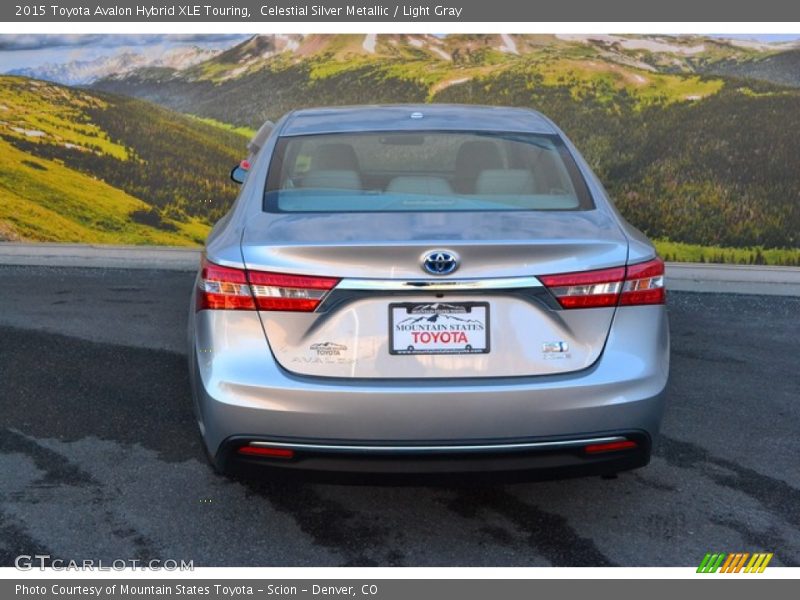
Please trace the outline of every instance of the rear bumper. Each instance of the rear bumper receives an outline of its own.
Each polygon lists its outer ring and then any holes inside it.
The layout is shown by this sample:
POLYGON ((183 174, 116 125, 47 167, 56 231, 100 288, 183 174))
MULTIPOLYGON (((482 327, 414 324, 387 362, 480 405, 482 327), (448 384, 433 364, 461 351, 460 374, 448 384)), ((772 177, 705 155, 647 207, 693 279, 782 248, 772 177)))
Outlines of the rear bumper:
POLYGON ((615 471, 647 464, 651 438, 657 433, 663 409, 669 362, 669 337, 664 306, 643 306, 618 309, 602 356, 591 368, 567 375, 488 379, 375 380, 329 379, 296 376, 284 370, 274 361, 256 313, 240 311, 202 311, 193 316, 194 330, 190 367, 198 420, 210 455, 223 464, 237 446, 249 440, 372 445, 415 445, 492 444, 514 440, 536 442, 616 435, 623 431, 647 441, 634 453, 587 458, 574 451, 487 452, 482 454, 430 453, 425 456, 390 456, 365 453, 302 452, 295 461, 275 467, 284 470, 379 472, 510 471, 574 471, 578 474, 595 469, 615 471))
POLYGON ((375 483, 384 480, 394 483, 405 481, 415 483, 501 480, 505 482, 609 474, 645 466, 650 460, 651 439, 645 432, 623 432, 618 435, 584 439, 564 439, 532 442, 498 443, 429 446, 411 445, 400 446, 351 444, 343 445, 339 442, 283 440, 265 442, 269 448, 290 449, 291 457, 274 457, 252 456, 240 453, 240 449, 257 447, 260 442, 249 437, 232 437, 224 441, 214 459, 218 467, 227 472, 248 474, 266 471, 273 477, 290 477, 301 474, 303 478, 341 482, 360 482, 375 483), (593 443, 604 444, 603 440, 620 440, 636 446, 601 452, 586 451, 593 443))

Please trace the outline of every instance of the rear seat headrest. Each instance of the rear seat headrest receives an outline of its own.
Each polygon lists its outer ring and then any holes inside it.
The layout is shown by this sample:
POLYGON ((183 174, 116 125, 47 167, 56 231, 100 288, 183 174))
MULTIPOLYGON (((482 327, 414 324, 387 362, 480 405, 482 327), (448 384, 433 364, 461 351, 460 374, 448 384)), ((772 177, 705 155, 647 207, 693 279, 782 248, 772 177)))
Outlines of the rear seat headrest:
POLYGON ((429 176, 399 176, 392 179, 386 189, 387 192, 431 195, 452 195, 453 191, 449 183, 444 178, 429 176))
POLYGON ((302 188, 309 188, 336 189, 353 190, 362 190, 362 185, 361 178, 356 171, 341 169, 321 169, 309 171, 302 179, 302 188))
POLYGON ((475 192, 478 195, 516 195, 520 194, 529 195, 535 193, 534 179, 532 173, 526 169, 487 169, 480 172, 476 181, 475 192))
POLYGON ((340 143, 327 143, 319 145, 312 153, 311 164, 311 168, 318 171, 323 170, 340 170, 359 171, 359 164, 357 156, 353 147, 351 144, 338 142, 340 143))

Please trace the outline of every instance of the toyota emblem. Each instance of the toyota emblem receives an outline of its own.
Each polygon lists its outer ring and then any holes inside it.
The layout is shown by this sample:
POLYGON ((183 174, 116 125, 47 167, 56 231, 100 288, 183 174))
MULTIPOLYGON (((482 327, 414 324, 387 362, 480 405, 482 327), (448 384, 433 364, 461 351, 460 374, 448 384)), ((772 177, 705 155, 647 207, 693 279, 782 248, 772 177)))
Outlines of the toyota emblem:
POLYGON ((450 251, 442 250, 436 250, 426 253, 421 264, 424 270, 431 274, 440 276, 449 274, 455 271, 458 266, 458 260, 456 255, 450 251))

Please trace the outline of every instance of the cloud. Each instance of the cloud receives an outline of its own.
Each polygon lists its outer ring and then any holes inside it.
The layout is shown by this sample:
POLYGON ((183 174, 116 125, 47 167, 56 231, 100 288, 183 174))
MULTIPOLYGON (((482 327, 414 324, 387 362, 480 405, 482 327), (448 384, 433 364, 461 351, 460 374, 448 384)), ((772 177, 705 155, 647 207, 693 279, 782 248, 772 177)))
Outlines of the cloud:
POLYGON ((108 34, 99 35, 95 34, 75 35, 49 34, 12 34, 10 35, 0 35, 0 51, 24 51, 58 48, 112 48, 120 46, 143 46, 180 43, 187 44, 212 44, 238 40, 248 37, 240 34, 186 34, 148 35, 108 34))

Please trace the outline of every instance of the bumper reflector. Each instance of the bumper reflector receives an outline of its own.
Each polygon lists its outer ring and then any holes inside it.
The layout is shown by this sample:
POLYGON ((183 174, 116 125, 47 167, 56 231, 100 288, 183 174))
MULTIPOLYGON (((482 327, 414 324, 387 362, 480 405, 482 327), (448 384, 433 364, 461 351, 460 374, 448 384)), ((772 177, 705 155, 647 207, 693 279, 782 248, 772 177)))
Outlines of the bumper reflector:
POLYGON ((294 451, 290 449, 282 448, 261 447, 253 446, 243 446, 238 449, 239 454, 269 458, 277 458, 290 459, 294 457, 294 451))
POLYGON ((584 449, 587 454, 595 454, 633 449, 638 447, 638 445, 635 441, 627 440, 619 441, 597 444, 593 444, 585 446, 584 449))

